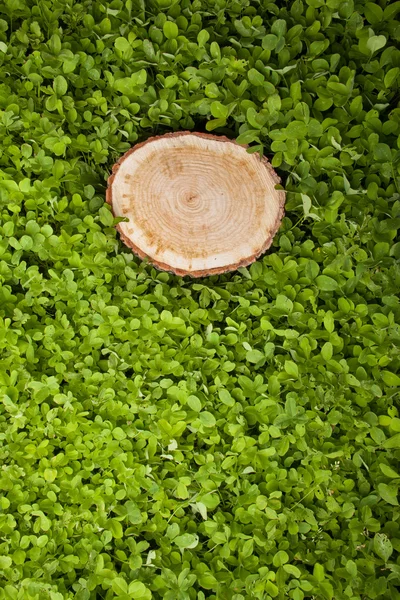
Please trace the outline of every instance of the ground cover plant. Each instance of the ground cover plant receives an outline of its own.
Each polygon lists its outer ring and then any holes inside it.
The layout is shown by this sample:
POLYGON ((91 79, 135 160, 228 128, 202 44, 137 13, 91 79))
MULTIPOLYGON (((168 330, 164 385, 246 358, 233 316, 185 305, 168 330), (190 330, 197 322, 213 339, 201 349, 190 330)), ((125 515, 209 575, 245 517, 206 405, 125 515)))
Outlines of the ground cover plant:
POLYGON ((399 392, 400 254, 399 136, 400 2, 226 0, 54 1, 3 0, 0 5, 0 599, 240 600, 273 598, 343 600, 400 599, 400 514, 398 502, 400 443, 399 392), (288 191, 287 212, 270 252, 251 266, 231 274, 194 281, 159 272, 134 257, 118 240, 109 206, 104 204, 105 184, 113 163, 134 143, 156 133, 187 128, 233 136, 271 158, 288 191))

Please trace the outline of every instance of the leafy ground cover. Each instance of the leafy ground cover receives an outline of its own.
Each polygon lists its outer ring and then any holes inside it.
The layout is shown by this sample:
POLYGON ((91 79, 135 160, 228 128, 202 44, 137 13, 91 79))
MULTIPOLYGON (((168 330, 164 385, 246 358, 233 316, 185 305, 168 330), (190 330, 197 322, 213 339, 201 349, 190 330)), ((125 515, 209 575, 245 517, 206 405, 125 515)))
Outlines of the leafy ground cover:
POLYGON ((400 2, 207 0, 92 1, 4 0, 0 5, 0 459, 0 600, 72 599, 201 600, 286 599, 347 600, 400 598, 400 514, 398 502, 400 444, 399 391, 400 255, 399 134, 400 2), (288 191, 287 213, 271 252, 251 266, 233 274, 196 281, 177 278, 139 262, 117 239, 110 210, 104 203, 105 181, 115 160, 134 143, 153 133, 194 128, 233 136, 270 156, 288 191))

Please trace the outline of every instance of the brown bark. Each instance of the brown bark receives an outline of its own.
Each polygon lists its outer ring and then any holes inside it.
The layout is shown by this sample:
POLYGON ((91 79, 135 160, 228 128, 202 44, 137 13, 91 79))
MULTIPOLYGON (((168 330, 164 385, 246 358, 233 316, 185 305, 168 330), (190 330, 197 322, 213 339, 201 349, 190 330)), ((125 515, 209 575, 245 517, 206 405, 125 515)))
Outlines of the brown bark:
POLYGON ((285 191, 274 188, 281 181, 267 159, 246 152, 246 147, 222 136, 186 131, 153 137, 132 147, 114 166, 108 181, 106 200, 111 205, 114 215, 128 217, 130 223, 122 222, 117 225, 122 241, 142 259, 147 258, 155 267, 183 276, 200 277, 227 272, 250 264, 269 248, 284 216, 285 191))

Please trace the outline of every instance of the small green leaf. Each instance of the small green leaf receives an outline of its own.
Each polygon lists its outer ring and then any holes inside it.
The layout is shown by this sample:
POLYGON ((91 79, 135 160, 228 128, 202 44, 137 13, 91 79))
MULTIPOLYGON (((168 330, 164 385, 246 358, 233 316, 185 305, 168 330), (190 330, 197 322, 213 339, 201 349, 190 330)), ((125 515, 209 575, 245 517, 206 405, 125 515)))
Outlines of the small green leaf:
POLYGON ((326 342, 323 346, 321 350, 321 354, 325 361, 327 361, 331 360, 333 353, 333 347, 331 343, 330 342, 326 342))
POLYGON ((125 52, 131 49, 131 46, 129 42, 126 38, 122 37, 119 37, 115 39, 114 45, 116 49, 122 52, 125 52))
POLYGON ((174 542, 179 548, 184 549, 192 549, 196 547, 198 545, 199 541, 197 536, 192 534, 186 533, 184 534, 179 536, 174 539, 174 542))
POLYGON ((286 128, 286 134, 288 138, 293 139, 301 139, 307 136, 307 126, 304 122, 300 121, 292 121, 286 128))
POLYGON ((228 107, 223 105, 220 101, 215 101, 211 103, 211 112, 212 116, 218 119, 226 119, 228 115, 229 111, 228 107))
POLYGON ((204 411, 200 413, 199 417, 201 422, 204 427, 210 428, 215 427, 216 423, 216 420, 213 414, 208 411, 204 411))
POLYGON ((375 25, 382 21, 383 17, 383 11, 379 4, 374 3, 370 2, 367 2, 364 9, 364 13, 367 19, 370 24, 375 25))
POLYGON ((110 519, 108 523, 108 529, 111 533, 115 539, 121 539, 123 535, 123 531, 121 523, 115 519, 110 519))
POLYGON ((356 577, 358 572, 357 565, 354 560, 348 560, 346 564, 346 570, 353 578, 356 577))
POLYGON ((250 362, 255 364, 261 361, 265 358, 263 353, 261 351, 254 349, 256 350, 249 350, 246 354, 246 360, 250 362))
POLYGON ((197 396, 191 395, 190 395, 187 400, 187 403, 190 408, 196 412, 200 412, 202 407, 202 406, 201 402, 197 396))
POLYGON ((317 581, 320 582, 324 581, 325 577, 325 571, 324 566, 317 562, 318 563, 315 563, 313 570, 313 574, 317 581))
POLYGON ((128 590, 128 586, 126 581, 121 577, 116 577, 112 582, 112 588, 116 595, 119 596, 126 594, 128 590))
POLYGON ((270 580, 267 580, 266 584, 265 585, 265 590, 270 596, 274 598, 278 596, 279 592, 279 588, 270 580))
POLYGON ((133 600, 151 600, 152 595, 150 590, 146 586, 145 584, 139 581, 135 580, 129 584, 128 589, 128 593, 129 597, 133 600))
POLYGON ((143 522, 143 520, 141 512, 136 503, 132 501, 128 501, 125 505, 129 522, 135 525, 143 522))
POLYGON ((390 148, 387 144, 383 143, 378 143, 373 147, 374 158, 380 162, 391 162, 392 160, 392 156, 390 148))
POLYGON ((382 472, 386 477, 393 478, 400 478, 400 475, 394 470, 389 466, 385 464, 381 463, 379 466, 382 472))
POLYGON ((206 123, 206 127, 207 131, 212 131, 220 127, 223 127, 226 123, 226 119, 224 118, 221 118, 217 119, 210 120, 206 123))
POLYGON ((113 216, 110 210, 107 206, 103 205, 99 210, 100 220, 101 221, 103 225, 108 226, 108 227, 113 225, 113 216))
POLYGON ((398 488, 393 485, 389 485, 384 483, 380 483, 377 488, 379 494, 384 501, 392 505, 396 506, 399 504, 397 498, 398 488))
POLYGON ((393 84, 397 82, 398 84, 400 77, 400 68, 398 67, 394 67, 387 72, 384 78, 384 84, 386 88, 391 88, 393 84))
POLYGON ((302 201, 303 205, 304 216, 306 217, 310 214, 311 206, 312 208, 312 203, 311 199, 308 195, 304 194, 301 194, 302 201))
POLYGON ((68 84, 66 80, 62 75, 57 75, 59 76, 56 76, 53 82, 53 88, 55 92, 58 97, 63 96, 66 94, 68 88, 68 84))
POLYGON ((197 36, 197 40, 200 47, 204 47, 210 38, 210 33, 209 35, 208 31, 203 29, 203 30, 200 31, 197 36))
POLYGON ((235 401, 232 397, 228 390, 222 389, 219 392, 219 398, 223 404, 227 405, 228 406, 233 406, 235 405, 235 401))
POLYGON ((239 135, 236 139, 237 143, 242 144, 249 144, 252 142, 256 141, 260 141, 258 136, 260 131, 256 130, 249 130, 239 135))
POLYGON ((375 36, 377 35, 374 35, 369 38, 367 42, 367 47, 370 51, 372 55, 373 54, 385 46, 387 41, 385 36, 381 35, 375 36))
POLYGON ((290 574, 297 579, 299 579, 301 576, 301 572, 299 568, 293 565, 288 564, 284 564, 283 567, 284 571, 290 574))
POLYGON ((248 73, 248 78, 251 84, 255 86, 260 86, 263 84, 264 80, 264 76, 258 71, 254 68, 251 68, 248 73))
POLYGON ((390 371, 384 370, 386 371, 382 371, 381 375, 383 380, 386 385, 392 387, 396 387, 400 386, 400 378, 397 374, 393 373, 390 371))
POLYGON ((380 533, 376 533, 374 537, 374 550, 377 555, 386 563, 390 557, 393 551, 393 547, 390 541, 385 534, 380 533))
POLYGON ((400 433, 398 433, 388 439, 382 444, 384 448, 389 449, 400 449, 400 433))
POLYGON ((173 39, 177 38, 179 33, 178 27, 175 22, 170 21, 166 21, 163 26, 163 31, 166 38, 170 40, 173 39))
POLYGON ((315 279, 316 284, 321 291, 328 292, 336 291, 338 289, 338 285, 337 281, 330 277, 325 275, 320 275, 315 279))
POLYGON ((291 377, 298 378, 299 374, 298 367, 294 362, 290 360, 286 360, 284 364, 284 368, 287 374, 291 376, 291 377))
POLYGON ((10 557, 2 555, 0 555, 0 569, 5 569, 9 568, 12 564, 12 560, 10 557))
POLYGON ((278 38, 276 35, 272 34, 267 34, 262 40, 262 46, 265 50, 269 50, 271 51, 275 49, 278 43, 278 38))
POLYGON ((289 560, 289 556, 286 552, 281 550, 276 553, 273 558, 273 564, 275 567, 279 567, 286 564, 289 560))

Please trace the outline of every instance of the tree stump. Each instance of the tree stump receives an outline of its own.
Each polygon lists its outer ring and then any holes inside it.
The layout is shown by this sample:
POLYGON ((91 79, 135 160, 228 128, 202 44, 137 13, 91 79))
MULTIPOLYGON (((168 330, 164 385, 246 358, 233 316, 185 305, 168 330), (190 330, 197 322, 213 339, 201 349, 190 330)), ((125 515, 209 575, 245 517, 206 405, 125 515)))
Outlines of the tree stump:
POLYGON ((285 192, 274 188, 281 181, 267 159, 247 152, 245 147, 225 137, 200 133, 179 132, 151 138, 134 146, 114 165, 108 184, 106 198, 115 216, 128 218, 130 222, 120 222, 117 227, 124 243, 143 259, 147 258, 155 267, 183 276, 188 275, 196 277, 227 272, 249 264, 269 248, 281 222, 284 212, 285 192))

